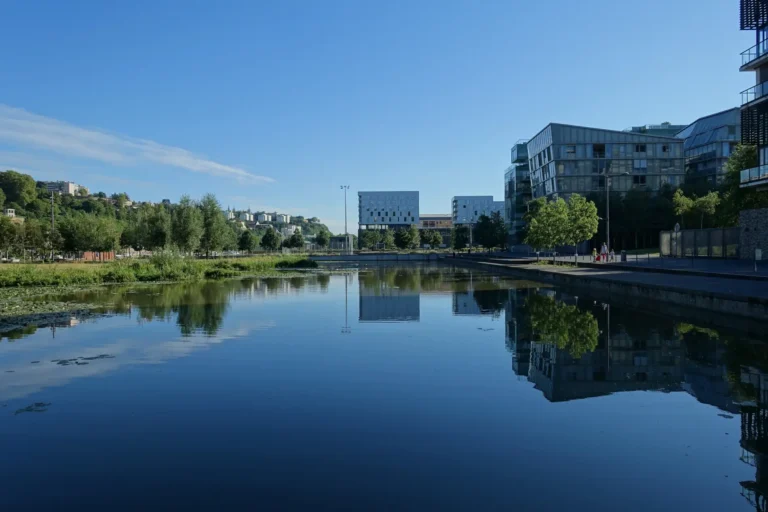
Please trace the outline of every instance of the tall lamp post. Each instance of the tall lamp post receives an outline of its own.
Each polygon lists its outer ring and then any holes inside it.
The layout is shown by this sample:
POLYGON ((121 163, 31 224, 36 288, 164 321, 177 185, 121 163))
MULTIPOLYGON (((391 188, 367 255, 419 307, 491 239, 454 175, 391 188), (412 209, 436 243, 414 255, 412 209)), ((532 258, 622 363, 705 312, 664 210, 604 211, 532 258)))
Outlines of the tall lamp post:
POLYGON ((349 185, 341 185, 340 187, 344 192, 344 197, 345 219, 345 252, 349 252, 349 239, 347 225, 347 190, 349 189, 349 185))

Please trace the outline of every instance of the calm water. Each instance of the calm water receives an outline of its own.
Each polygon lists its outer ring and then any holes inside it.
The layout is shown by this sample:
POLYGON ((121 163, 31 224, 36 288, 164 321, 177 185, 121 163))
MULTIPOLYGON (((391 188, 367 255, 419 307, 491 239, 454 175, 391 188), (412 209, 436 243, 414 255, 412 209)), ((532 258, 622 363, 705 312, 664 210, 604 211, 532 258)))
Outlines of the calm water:
POLYGON ((110 317, 13 332, 0 343, 0 510, 451 510, 730 511, 765 510, 763 480, 768 417, 760 406, 768 354, 763 342, 734 330, 707 327, 685 318, 645 313, 532 282, 508 280, 474 271, 434 267, 379 267, 341 275, 132 288, 111 288, 72 298, 103 303, 110 317))

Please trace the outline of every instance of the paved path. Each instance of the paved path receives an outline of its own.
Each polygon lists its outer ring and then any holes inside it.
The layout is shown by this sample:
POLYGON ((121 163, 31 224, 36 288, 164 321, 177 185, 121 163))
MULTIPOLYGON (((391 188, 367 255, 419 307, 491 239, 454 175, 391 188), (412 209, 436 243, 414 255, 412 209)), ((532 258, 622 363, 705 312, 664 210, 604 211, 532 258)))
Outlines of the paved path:
POLYGON ((699 292, 719 296, 744 299, 753 298, 768 300, 768 282, 743 279, 732 279, 721 277, 707 277, 678 274, 633 271, 612 269, 610 264, 606 264, 604 268, 570 267, 563 267, 544 265, 520 264, 507 264, 499 260, 495 260, 486 264, 504 266, 535 272, 549 272, 598 280, 621 282, 631 284, 644 285, 690 292, 699 292))

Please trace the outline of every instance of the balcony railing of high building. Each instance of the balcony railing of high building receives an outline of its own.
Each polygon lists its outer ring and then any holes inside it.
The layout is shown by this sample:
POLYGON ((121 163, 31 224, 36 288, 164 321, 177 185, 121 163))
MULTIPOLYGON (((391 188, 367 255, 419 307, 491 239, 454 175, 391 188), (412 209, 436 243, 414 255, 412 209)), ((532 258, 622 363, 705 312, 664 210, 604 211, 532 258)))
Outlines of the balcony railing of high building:
POLYGON ((741 53, 742 61, 741 67, 744 67, 762 57, 768 53, 768 39, 764 39, 752 47, 748 49, 741 53))
POLYGON ((741 105, 743 106, 749 103, 768 95, 768 82, 763 82, 741 92, 741 105))
POLYGON ((768 165, 762 165, 757 167, 748 169, 742 170, 740 174, 740 184, 747 184, 751 182, 762 180, 768 180, 768 165))

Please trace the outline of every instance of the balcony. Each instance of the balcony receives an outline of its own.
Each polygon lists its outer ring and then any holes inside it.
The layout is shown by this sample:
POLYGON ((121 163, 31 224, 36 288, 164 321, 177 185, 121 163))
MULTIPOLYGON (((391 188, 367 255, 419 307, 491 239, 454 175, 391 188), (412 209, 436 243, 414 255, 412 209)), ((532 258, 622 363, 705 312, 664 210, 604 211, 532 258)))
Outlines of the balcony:
POLYGON ((740 184, 741 188, 762 185, 768 185, 768 164, 753 168, 742 170, 740 174, 740 184))
POLYGON ((759 67, 759 66, 768 62, 768 39, 766 39, 757 43, 757 44, 741 53, 741 58, 742 62, 740 71, 753 71, 759 67))
POLYGON ((762 98, 768 94, 768 82, 763 82, 741 92, 741 107, 762 98))

